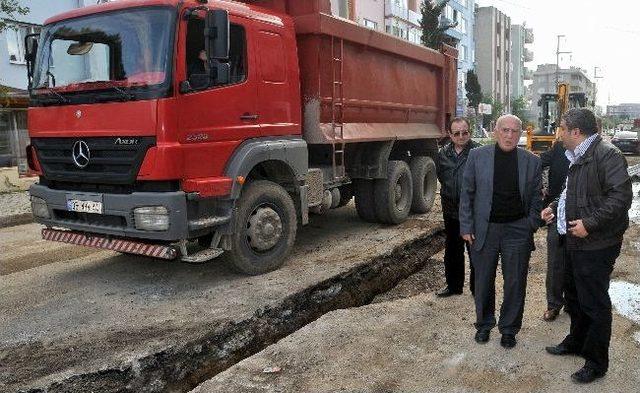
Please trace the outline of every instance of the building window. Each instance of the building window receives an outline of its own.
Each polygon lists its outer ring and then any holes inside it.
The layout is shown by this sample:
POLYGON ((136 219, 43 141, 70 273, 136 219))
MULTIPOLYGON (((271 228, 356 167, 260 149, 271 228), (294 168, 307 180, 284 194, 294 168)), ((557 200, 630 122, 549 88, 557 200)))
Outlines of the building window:
POLYGON ((458 23, 456 27, 456 30, 463 34, 466 34, 467 30, 467 20, 462 16, 460 16, 458 20, 458 23))
POLYGON ((464 45, 460 44, 459 47, 459 60, 466 61, 467 59, 467 47, 464 45))
POLYGON ((42 27, 34 25, 15 24, 8 27, 5 32, 9 57, 10 62, 15 63, 24 64, 25 60, 24 55, 25 55, 24 40, 28 34, 32 34, 39 33, 42 27))
POLYGON ((378 26, 378 23, 374 21, 369 20, 365 18, 364 20, 363 18, 363 25, 368 28, 375 30, 377 30, 378 26))

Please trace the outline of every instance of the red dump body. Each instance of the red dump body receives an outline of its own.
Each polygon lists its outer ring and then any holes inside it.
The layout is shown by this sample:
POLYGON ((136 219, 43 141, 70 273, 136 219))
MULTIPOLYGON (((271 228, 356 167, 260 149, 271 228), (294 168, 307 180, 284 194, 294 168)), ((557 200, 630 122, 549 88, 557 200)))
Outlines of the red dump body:
POLYGON ((454 48, 445 46, 441 52, 425 48, 385 34, 359 26, 354 22, 331 16, 330 0, 259 0, 246 2, 289 14, 293 17, 296 31, 301 80, 304 139, 310 144, 329 143, 335 134, 333 122, 344 124, 343 139, 347 142, 357 142, 378 140, 439 138, 445 130, 446 121, 455 111, 457 52, 454 48))

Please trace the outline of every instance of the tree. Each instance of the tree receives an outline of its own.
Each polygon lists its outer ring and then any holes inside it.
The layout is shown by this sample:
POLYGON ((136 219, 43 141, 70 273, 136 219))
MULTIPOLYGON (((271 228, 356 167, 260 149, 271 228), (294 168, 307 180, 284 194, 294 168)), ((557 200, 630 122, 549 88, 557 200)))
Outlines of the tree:
POLYGON ((420 24, 423 33, 422 36, 422 45, 435 49, 439 49, 443 43, 451 43, 451 40, 445 33, 447 29, 457 26, 457 22, 453 24, 449 21, 442 23, 442 12, 450 0, 426 0, 422 2, 421 9, 422 18, 420 24))
POLYGON ((523 124, 529 123, 528 113, 527 108, 526 110, 527 105, 526 101, 522 95, 516 99, 511 99, 511 113, 516 116, 522 120, 523 124))
MULTIPOLYGON (((29 13, 29 8, 20 6, 17 0, 0 0, 0 15, 4 14, 8 19, 15 19, 17 14, 21 15, 25 15, 29 13)), ((0 33, 7 28, 9 24, 4 18, 0 18, 0 33)))
POLYGON ((466 74, 466 84, 465 82, 466 95, 470 107, 477 109, 478 105, 482 99, 482 93, 480 85, 476 74, 473 70, 469 70, 466 74))

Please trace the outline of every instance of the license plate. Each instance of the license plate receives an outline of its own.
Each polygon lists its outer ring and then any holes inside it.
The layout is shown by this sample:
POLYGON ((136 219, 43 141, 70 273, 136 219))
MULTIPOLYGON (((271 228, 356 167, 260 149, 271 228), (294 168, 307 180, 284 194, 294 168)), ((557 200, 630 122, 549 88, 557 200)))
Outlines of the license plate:
POLYGON ((102 202, 96 201, 79 200, 75 199, 68 199, 67 202, 67 209, 70 211, 89 213, 102 214, 103 212, 103 206, 102 202))

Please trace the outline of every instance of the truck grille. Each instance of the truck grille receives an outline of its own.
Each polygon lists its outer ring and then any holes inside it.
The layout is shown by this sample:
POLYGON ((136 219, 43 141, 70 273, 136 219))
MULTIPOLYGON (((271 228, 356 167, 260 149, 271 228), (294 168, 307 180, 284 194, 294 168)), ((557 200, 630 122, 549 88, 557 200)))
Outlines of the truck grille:
POLYGON ((155 144, 155 137, 99 137, 85 138, 80 137, 76 138, 31 138, 31 144, 36 147, 37 156, 42 168, 44 177, 51 180, 108 184, 130 184, 134 182, 147 150, 155 144), (81 168, 74 162, 73 155, 74 144, 79 141, 85 143, 89 151, 87 165, 81 168), (122 141, 130 142, 132 144, 123 144, 122 141))
POLYGON ((125 229, 127 225, 125 217, 112 215, 105 215, 89 213, 83 213, 68 211, 54 209, 54 213, 57 219, 62 220, 69 223, 80 224, 99 225, 97 226, 119 228, 125 229))

